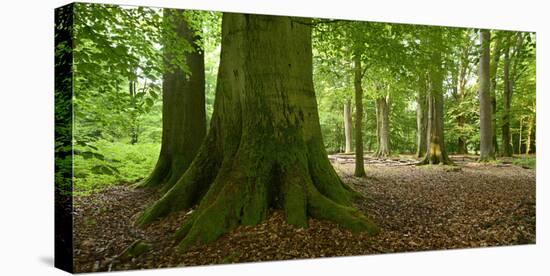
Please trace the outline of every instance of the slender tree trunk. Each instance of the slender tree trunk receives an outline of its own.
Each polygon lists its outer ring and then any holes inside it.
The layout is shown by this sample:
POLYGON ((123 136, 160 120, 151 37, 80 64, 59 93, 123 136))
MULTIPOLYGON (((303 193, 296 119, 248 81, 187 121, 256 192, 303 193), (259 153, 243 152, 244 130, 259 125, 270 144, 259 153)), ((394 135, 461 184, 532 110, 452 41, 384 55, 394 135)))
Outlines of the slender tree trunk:
POLYGON ((366 175, 364 167, 363 146, 362 126, 363 120, 363 99, 362 76, 361 59, 361 55, 360 51, 356 50, 353 55, 354 71, 354 78, 355 100, 356 119, 355 124, 355 155, 356 159, 354 176, 359 177, 363 177, 366 175))
MULTIPOLYGON (((441 53, 435 49, 431 54, 433 64, 429 70, 429 97, 428 104, 429 108, 428 117, 428 145, 427 152, 423 161, 418 164, 453 164, 446 153, 444 139, 444 117, 443 76, 442 67, 441 69, 442 60, 441 53)), ((442 37, 439 35, 431 42, 436 45, 440 45, 442 37)))
POLYGON ((334 127, 336 131, 337 135, 336 137, 337 139, 337 150, 336 150, 338 153, 346 151, 345 150, 345 131, 343 125, 338 122, 336 122, 334 127))
POLYGON ((522 117, 521 117, 519 122, 520 126, 518 132, 518 154, 521 154, 522 152, 522 144, 523 146, 522 138, 523 126, 523 122, 524 118, 522 117))
POLYGON ((349 153, 352 152, 352 118, 351 103, 351 99, 347 99, 345 103, 344 104, 344 117, 345 137, 345 153, 349 153))
POLYGON ((535 122, 535 117, 534 115, 530 117, 530 121, 529 123, 527 137, 525 145, 526 149, 525 154, 525 156, 528 156, 531 151, 532 138, 535 122))
MULTIPOLYGON (((131 118, 130 135, 130 144, 134 145, 134 144, 138 143, 139 128, 138 123, 137 115, 135 111, 130 113, 131 118)), ((136 98, 137 90, 137 81, 129 81, 129 91, 131 102, 134 108, 134 111, 137 105, 136 98)))
POLYGON ((368 152, 372 152, 373 140, 374 139, 369 139, 367 149, 368 152))
POLYGON ((490 71, 489 76, 490 74, 490 83, 491 81, 490 87, 492 111, 492 124, 493 128, 492 129, 493 151, 495 154, 499 152, 498 142, 497 135, 497 113, 496 115, 497 107, 496 93, 497 81, 498 65, 500 60, 501 48, 501 41, 500 37, 496 37, 492 40, 494 40, 494 45, 493 50, 491 54, 490 71))
MULTIPOLYGON (((466 139, 462 136, 459 136, 457 139, 457 153, 460 154, 466 154, 468 153, 466 145, 467 143, 466 139)), ((458 116, 457 117, 457 124, 459 128, 459 129, 463 129, 465 125, 465 120, 464 116, 460 115, 458 116)))
POLYGON ((389 97, 380 97, 376 99, 377 113, 377 121, 378 129, 377 133, 378 139, 378 148, 376 153, 376 157, 380 158, 384 158, 390 156, 389 131, 389 97))
POLYGON ((379 155, 378 154, 378 150, 380 147, 380 142, 381 124, 382 124, 381 119, 381 110, 379 104, 378 99, 375 99, 374 103, 375 105, 375 109, 376 115, 375 113, 376 125, 376 147, 377 147, 375 152, 374 153, 375 156, 379 155))
POLYGON ((287 222, 298 227, 307 227, 309 216, 333 221, 355 232, 364 231, 373 234, 377 231, 376 226, 356 209, 349 207, 356 192, 342 182, 329 162, 322 139, 312 77, 311 20, 276 16, 254 15, 224 13, 222 21, 222 47, 214 107, 210 130, 191 166, 175 185, 158 201, 144 211, 136 223, 142 225, 175 211, 199 204, 175 235, 181 250, 185 250, 194 245, 207 243, 239 225, 256 225, 266 218, 271 207, 284 210, 287 222))
POLYGON ((493 140, 492 112, 490 86, 490 40, 491 38, 489 30, 480 30, 481 50, 479 72, 479 84, 480 120, 480 161, 484 162, 495 159, 494 148, 492 144, 493 140))
POLYGON ((149 177, 143 180, 139 186, 143 187, 169 189, 178 181, 188 168, 196 154, 206 134, 205 89, 204 52, 198 47, 200 38, 194 35, 185 18, 179 10, 164 9, 164 18, 174 29, 175 34, 189 43, 193 46, 193 50, 185 54, 186 63, 191 73, 187 77, 181 68, 172 68, 170 61, 174 56, 165 49, 166 69, 163 78, 162 96, 163 100, 162 118, 163 128, 160 154, 156 165, 149 177))
POLYGON ((511 143, 510 126, 510 111, 512 92, 511 82, 510 75, 510 48, 508 45, 504 51, 503 81, 504 82, 503 101, 502 124, 502 156, 511 157, 513 154, 513 148, 511 143))
POLYGON ((419 158, 424 157, 427 151, 427 134, 428 112, 428 103, 426 79, 422 73, 419 80, 419 88, 416 101, 417 103, 416 116, 417 114, 417 147, 416 156, 419 158))

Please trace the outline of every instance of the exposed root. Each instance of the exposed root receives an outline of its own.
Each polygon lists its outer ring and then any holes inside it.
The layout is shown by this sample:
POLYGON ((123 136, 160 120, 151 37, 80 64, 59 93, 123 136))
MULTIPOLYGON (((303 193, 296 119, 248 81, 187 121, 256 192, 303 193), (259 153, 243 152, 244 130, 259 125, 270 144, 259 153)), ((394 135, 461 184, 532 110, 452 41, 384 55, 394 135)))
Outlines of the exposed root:
POLYGON ((216 239, 223 234, 240 224, 251 225, 257 224, 266 217, 267 211, 267 188, 266 186, 268 178, 258 177, 252 177, 243 173, 238 169, 233 167, 238 165, 240 161, 236 160, 230 164, 229 160, 222 168, 214 183, 197 208, 190 219, 185 222, 181 230, 177 232, 175 238, 181 241, 179 245, 180 250, 184 251, 193 245, 206 243, 216 239))
POLYGON ((377 150, 375 154, 374 155, 375 158, 380 159, 384 159, 390 157, 390 152, 387 150, 377 150))
POLYGON ((416 165, 448 165, 453 166, 455 165, 453 161, 449 158, 447 154, 439 152, 440 153, 430 153, 428 152, 425 156, 420 162, 416 163, 416 165))
POLYGON ((157 163, 151 174, 140 182, 135 185, 136 188, 154 188, 159 186, 165 182, 170 170, 170 165, 167 159, 162 157, 162 153, 157 163))
POLYGON ((365 231, 371 235, 376 235, 379 230, 377 226, 371 220, 366 217, 358 210, 354 208, 338 204, 330 200, 319 193, 311 183, 307 185, 308 189, 308 213, 315 218, 331 220, 339 224, 353 232, 358 232, 365 231))
POLYGON ((320 193, 332 200, 340 204, 348 205, 352 203, 353 198, 361 197, 362 195, 343 183, 330 163, 327 158, 323 158, 323 156, 317 155, 310 153, 308 164, 309 173, 314 184, 320 193))
POLYGON ((189 208, 198 203, 209 188, 212 182, 218 173, 219 166, 215 156, 207 156, 202 149, 195 160, 183 175, 169 190, 165 192, 164 196, 149 207, 137 218, 136 225, 143 226, 157 219, 165 216, 172 212, 189 208))

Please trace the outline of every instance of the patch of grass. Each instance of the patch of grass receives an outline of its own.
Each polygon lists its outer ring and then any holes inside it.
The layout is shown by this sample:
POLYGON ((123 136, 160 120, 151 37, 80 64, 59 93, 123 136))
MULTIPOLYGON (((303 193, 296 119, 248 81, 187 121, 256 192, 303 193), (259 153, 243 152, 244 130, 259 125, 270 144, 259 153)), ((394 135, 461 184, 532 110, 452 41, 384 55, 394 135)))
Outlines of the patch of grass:
POLYGON ((512 162, 515 165, 520 166, 525 168, 534 169, 536 168, 536 158, 534 157, 529 156, 527 157, 514 158, 512 162))
POLYGON ((97 221, 93 218, 86 218, 85 220, 85 224, 89 226, 94 225, 98 224, 97 223, 97 221))
POLYGON ((74 165, 74 175, 75 177, 74 190, 75 195, 85 195, 102 190, 112 185, 124 183, 135 183, 148 175, 153 168, 157 160, 160 148, 160 144, 146 143, 133 145, 121 142, 117 142, 99 141, 94 145, 98 148, 98 152, 105 156, 105 160, 101 160, 94 158, 84 158, 78 155, 75 156, 74 165), (95 166, 107 164, 118 169, 118 173, 110 174, 103 174, 95 172, 91 169, 95 166))

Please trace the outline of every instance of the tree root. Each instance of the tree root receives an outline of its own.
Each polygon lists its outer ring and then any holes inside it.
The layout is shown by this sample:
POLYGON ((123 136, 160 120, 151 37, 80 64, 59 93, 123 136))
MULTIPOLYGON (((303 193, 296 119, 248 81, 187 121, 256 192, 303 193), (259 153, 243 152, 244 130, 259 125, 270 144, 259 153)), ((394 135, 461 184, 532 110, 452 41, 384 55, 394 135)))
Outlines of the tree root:
MULTIPOLYGON (((268 207, 279 206, 284 210, 287 223, 299 227, 308 227, 308 215, 316 218, 331 220, 354 232, 364 231, 373 235, 379 231, 376 225, 357 210, 333 201, 321 193, 313 183, 307 166, 298 165, 286 166, 280 166, 272 162, 266 162, 258 167, 257 163, 253 171, 239 169, 239 165, 252 169, 237 158, 231 162, 226 161, 208 192, 203 198, 199 206, 175 234, 175 239, 179 241, 179 250, 184 251, 195 245, 204 244, 214 240, 239 225, 256 225, 266 218, 268 207), (277 174, 279 181, 272 181, 273 170, 278 167, 277 174), (275 187, 269 187, 275 185, 279 184, 279 190, 275 187), (269 198, 273 196, 278 198, 269 198)), ((342 185, 342 191, 346 191, 342 185)))
POLYGON ((202 198, 218 173, 219 166, 216 156, 207 156, 202 149, 197 157, 183 175, 170 189, 165 192, 163 197, 158 200, 141 214, 136 221, 136 225, 143 226, 157 219, 165 216, 173 212, 189 208, 198 203, 202 198))
POLYGON ((446 154, 438 155, 434 155, 426 154, 424 158, 420 161, 414 164, 418 166, 423 165, 447 165, 454 166, 455 164, 446 154))

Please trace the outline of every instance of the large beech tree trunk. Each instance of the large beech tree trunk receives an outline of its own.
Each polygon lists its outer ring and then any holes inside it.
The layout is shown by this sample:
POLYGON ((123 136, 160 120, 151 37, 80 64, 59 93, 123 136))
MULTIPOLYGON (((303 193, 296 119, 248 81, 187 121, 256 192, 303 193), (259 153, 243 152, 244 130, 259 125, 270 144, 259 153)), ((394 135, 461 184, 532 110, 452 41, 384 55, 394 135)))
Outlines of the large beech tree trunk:
POLYGON ((345 153, 351 153, 352 151, 352 112, 351 99, 347 99, 345 103, 344 104, 344 117, 345 139, 345 153))
POLYGON ((266 218, 269 208, 280 208, 284 210, 287 222, 298 227, 308 227, 308 216, 331 220, 353 231, 366 231, 373 234, 377 231, 376 226, 359 211, 349 206, 356 192, 342 182, 329 162, 322 139, 312 77, 311 25, 308 20, 284 17, 224 13, 222 23, 222 47, 214 109, 209 132, 192 164, 179 180, 162 198, 146 209, 136 222, 142 225, 172 212, 198 205, 175 235, 181 250, 185 250, 191 246, 211 241, 240 224, 256 225, 266 218))
POLYGON ((363 117, 363 96, 362 79, 361 52, 357 49, 353 52, 354 76, 355 104, 356 113, 355 130, 355 156, 356 158, 354 176, 359 177, 363 177, 366 175, 364 167, 363 137, 361 129, 362 129, 363 117))
POLYGON ((419 78, 419 89, 417 95, 416 101, 417 105, 416 113, 417 123, 417 149, 416 156, 419 158, 424 157, 427 151, 427 134, 428 112, 428 108, 427 85, 425 75, 421 74, 419 78))
POLYGON ((181 11, 164 9, 164 19, 174 27, 175 34, 189 43, 194 47, 193 51, 185 54, 186 63, 190 71, 188 76, 179 68, 175 68, 169 64, 172 57, 171 53, 165 52, 166 64, 167 69, 163 76, 162 96, 163 100, 162 119, 163 123, 161 147, 160 154, 156 165, 149 177, 140 183, 141 187, 161 188, 166 191, 177 182, 190 165, 198 150, 206 134, 205 89, 204 54, 198 45, 200 38, 194 35, 181 11))
MULTIPOLYGON (((432 60, 434 64, 429 70, 428 79, 429 79, 428 120, 428 145, 426 154, 423 161, 418 164, 453 164, 446 153, 444 141, 444 116, 443 112, 444 108, 443 85, 443 74, 441 66, 442 59, 440 51, 436 51, 432 52, 432 60)), ((441 37, 439 37, 432 42, 439 46, 441 37)))
POLYGON ((376 152, 375 156, 379 158, 384 158, 390 155, 389 130, 389 113, 390 109, 389 96, 384 97, 380 97, 376 99, 377 121, 377 127, 378 129, 377 134, 378 148, 376 152))
POLYGON ((481 49, 479 71, 479 92, 480 114, 480 161, 484 162, 496 159, 493 145, 492 112, 490 86, 490 42, 491 36, 489 30, 480 30, 481 49))

